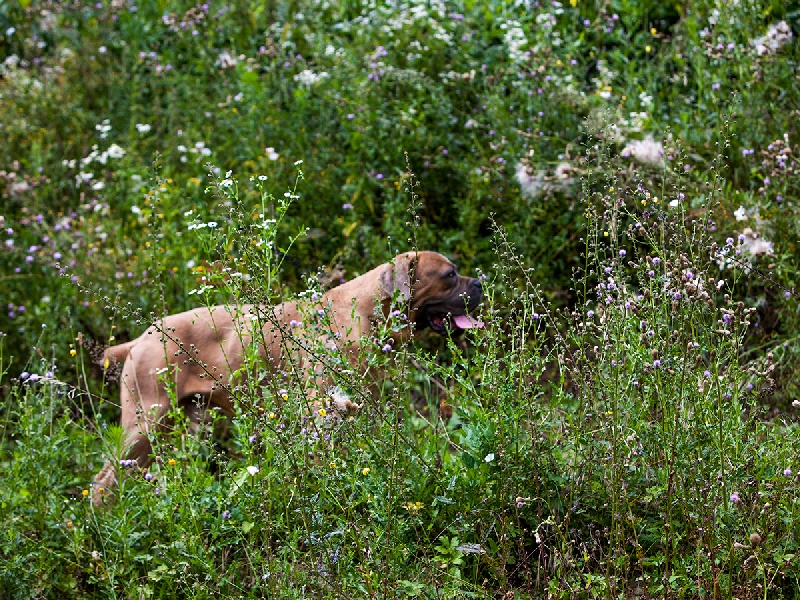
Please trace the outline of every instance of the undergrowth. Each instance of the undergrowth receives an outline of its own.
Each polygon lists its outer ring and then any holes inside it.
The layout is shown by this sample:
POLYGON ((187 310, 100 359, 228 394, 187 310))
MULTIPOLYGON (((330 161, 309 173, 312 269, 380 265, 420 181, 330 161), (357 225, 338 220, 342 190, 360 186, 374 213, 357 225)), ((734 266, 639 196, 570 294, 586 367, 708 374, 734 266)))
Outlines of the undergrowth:
MULTIPOLYGON (((122 464, 114 503, 98 511, 88 502, 88 483, 105 456, 123 457, 122 431, 105 417, 112 393, 93 396, 88 353, 74 353, 80 385, 67 383, 46 355, 33 361, 50 373, 2 379, 10 388, 3 412, 2 557, 1 583, 7 597, 66 595, 142 597, 494 597, 498 595, 569 597, 675 596, 680 597, 794 597, 797 581, 797 428, 792 423, 762 419, 759 400, 767 393, 774 356, 742 363, 742 344, 755 312, 736 299, 738 269, 719 275, 718 257, 736 253, 739 240, 714 243, 707 220, 692 219, 674 202, 679 190, 594 182, 587 176, 585 268, 576 273, 577 307, 564 311, 550 305, 503 228, 495 224, 496 260, 485 283, 485 328, 437 345, 383 345, 392 328, 408 327, 400 306, 363 342, 360 368, 325 341, 326 319, 320 316, 308 351, 362 407, 353 418, 341 418, 295 369, 265 379, 255 351, 243 368, 257 374, 232 390, 238 415, 229 422, 217 414, 201 436, 190 434, 178 409, 169 432, 153 437, 155 464, 145 471, 122 464)), ((241 250, 220 264, 192 294, 201 302, 262 303, 282 298, 278 225, 293 201, 302 201, 296 185, 277 201, 254 177, 258 203, 251 206, 230 173, 214 187, 230 217, 211 224, 198 214, 187 215, 205 251, 235 243, 241 250), (239 227, 246 213, 256 217, 250 229, 239 227)), ((312 302, 324 292, 323 277, 312 277, 299 300, 312 302)), ((712 205, 720 184, 714 179, 707 198, 712 205)), ((105 299, 121 313, 134 309, 105 299)))

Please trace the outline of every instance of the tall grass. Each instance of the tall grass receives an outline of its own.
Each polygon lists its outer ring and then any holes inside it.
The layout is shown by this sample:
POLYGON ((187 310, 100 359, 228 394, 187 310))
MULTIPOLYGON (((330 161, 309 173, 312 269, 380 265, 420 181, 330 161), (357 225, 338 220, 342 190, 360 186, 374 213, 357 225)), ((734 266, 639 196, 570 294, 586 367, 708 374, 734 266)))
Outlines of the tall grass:
MULTIPOLYGON (((256 376, 232 390, 238 414, 227 426, 216 416, 203 435, 193 435, 177 409, 169 432, 153 437, 156 462, 145 472, 120 466, 120 486, 112 505, 96 511, 82 492, 105 455, 123 457, 120 428, 106 421, 84 392, 54 375, 37 381, 13 379, 3 411, 4 457, 1 585, 9 597, 53 595, 165 597, 234 595, 252 597, 486 597, 509 594, 562 597, 675 596, 793 596, 796 585, 796 426, 760 420, 757 403, 774 368, 773 356, 742 366, 741 345, 753 314, 732 295, 736 274, 718 279, 718 255, 735 252, 737 240, 721 247, 710 240, 708 221, 686 221, 683 209, 668 204, 679 193, 610 183, 587 191, 586 265, 576 275, 577 307, 566 312, 552 308, 502 227, 495 227, 496 262, 486 283, 487 328, 462 340, 445 340, 434 353, 418 345, 382 348, 380 331, 363 345, 367 367, 381 367, 378 395, 367 394, 370 369, 360 372, 323 344, 314 353, 343 390, 364 401, 355 417, 341 419, 321 395, 309 395, 309 382, 291 372, 270 381, 256 376)), ((228 297, 232 303, 270 300, 280 294, 279 223, 299 189, 278 201, 257 180, 261 201, 250 207, 230 175, 216 186, 232 217, 209 227, 202 214, 189 215, 208 250, 233 240, 247 250, 209 274, 197 300, 228 297), (251 210, 259 213, 252 228, 243 233, 237 224, 251 210)), ((313 280, 301 299, 323 291, 313 280)), ((407 326, 395 316, 380 327, 407 326)))
POLYGON ((797 264, 798 260, 797 15, 789 2, 704 0, 684 6, 641 0, 619 4, 406 2, 396 3, 80 2, 0 3, 0 288, 0 598, 69 597, 504 597, 647 597, 794 598, 798 596, 797 264), (316 338, 302 342, 361 409, 353 417, 335 415, 326 392, 292 370, 265 381, 253 348, 246 366, 255 375, 232 390, 238 415, 229 421, 214 413, 198 435, 176 408, 167 431, 153 438, 156 461, 145 473, 122 464, 116 501, 102 511, 90 508, 88 484, 106 459, 123 460, 115 373, 97 364, 99 348, 137 336, 158 317, 201 305, 305 301, 406 249, 434 249, 454 257, 465 274, 484 276, 486 328, 453 340, 423 334, 411 344, 386 347, 387 333, 408 327, 401 306, 363 344, 358 368, 316 338))

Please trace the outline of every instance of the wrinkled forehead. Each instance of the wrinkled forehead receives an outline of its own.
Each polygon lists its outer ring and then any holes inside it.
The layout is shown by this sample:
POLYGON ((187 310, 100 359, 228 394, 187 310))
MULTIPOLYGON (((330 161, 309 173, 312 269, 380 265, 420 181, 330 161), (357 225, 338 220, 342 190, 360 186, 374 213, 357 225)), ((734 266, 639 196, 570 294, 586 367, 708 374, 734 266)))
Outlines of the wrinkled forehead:
POLYGON ((450 260, 441 254, 435 253, 428 254, 426 253, 420 253, 417 263, 417 267, 422 271, 445 271, 453 269, 457 269, 456 265, 450 260))

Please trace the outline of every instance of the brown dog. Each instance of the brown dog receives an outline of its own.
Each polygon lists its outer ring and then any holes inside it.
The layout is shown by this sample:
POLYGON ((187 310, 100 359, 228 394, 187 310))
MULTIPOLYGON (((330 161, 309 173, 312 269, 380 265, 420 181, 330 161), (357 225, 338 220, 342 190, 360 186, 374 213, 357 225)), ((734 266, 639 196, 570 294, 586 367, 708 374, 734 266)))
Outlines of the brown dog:
MULTIPOLYGON (((358 355, 358 341, 369 333, 376 318, 388 318, 393 299, 405 307, 415 327, 405 328, 404 333, 429 327, 438 333, 452 332, 483 325, 465 314, 479 306, 482 294, 480 280, 459 275, 452 262, 436 252, 421 251, 397 256, 393 262, 382 265, 305 303, 287 302, 268 309, 251 305, 204 307, 165 317, 134 341, 108 348, 104 354, 108 361, 124 362, 121 374, 121 425, 126 435, 127 457, 122 464, 146 468, 152 461, 149 431, 163 420, 170 407, 167 383, 175 390, 178 403, 185 409, 191 427, 198 428, 204 416, 203 406, 216 406, 229 415, 233 415, 232 388, 243 375, 239 371, 245 362, 245 354, 254 344, 273 376, 294 356, 303 361, 309 354, 308 340, 343 351, 351 361, 358 355), (202 406, 192 401, 202 398, 202 406)), ((109 460, 96 477, 93 499, 96 505, 102 502, 103 494, 116 484, 117 466, 109 460)), ((346 400, 339 400, 336 408, 344 413, 358 407, 346 400)), ((400 333, 395 343, 411 334, 400 333)))

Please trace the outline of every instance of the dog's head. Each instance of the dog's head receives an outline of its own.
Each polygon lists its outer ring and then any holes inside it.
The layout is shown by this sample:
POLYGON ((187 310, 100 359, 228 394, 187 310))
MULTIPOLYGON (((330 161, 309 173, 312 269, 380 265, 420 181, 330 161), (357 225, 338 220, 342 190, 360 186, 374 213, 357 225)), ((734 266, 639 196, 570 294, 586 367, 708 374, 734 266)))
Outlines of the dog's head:
POLYGON ((387 273, 392 279, 384 283, 384 289, 398 291, 402 299, 409 302, 410 317, 414 322, 417 331, 429 327, 435 332, 457 334, 467 329, 484 325, 467 314, 478 307, 482 299, 481 283, 479 279, 459 275, 455 266, 450 260, 438 253, 429 251, 408 252, 397 256, 392 264, 393 268, 387 273))

